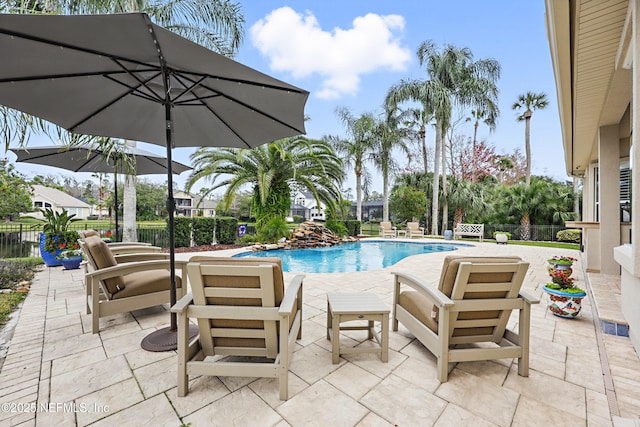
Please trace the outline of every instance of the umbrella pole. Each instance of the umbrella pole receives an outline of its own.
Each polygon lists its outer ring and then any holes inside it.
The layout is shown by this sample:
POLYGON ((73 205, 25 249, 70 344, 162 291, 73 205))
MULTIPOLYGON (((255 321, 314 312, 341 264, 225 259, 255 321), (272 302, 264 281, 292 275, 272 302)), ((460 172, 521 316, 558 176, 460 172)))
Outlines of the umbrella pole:
POLYGON ((118 212, 118 201, 117 178, 117 166, 118 165, 114 166, 114 201, 115 223, 115 241, 118 242, 120 241, 119 236, 118 229, 119 231, 118 212))

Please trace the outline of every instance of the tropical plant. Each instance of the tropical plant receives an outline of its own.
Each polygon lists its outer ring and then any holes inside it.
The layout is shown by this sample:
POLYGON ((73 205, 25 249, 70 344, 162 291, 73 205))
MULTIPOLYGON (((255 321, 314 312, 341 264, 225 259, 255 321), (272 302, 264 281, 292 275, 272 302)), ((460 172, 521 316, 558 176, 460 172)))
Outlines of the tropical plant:
POLYGON ((528 186, 521 184, 515 185, 508 187, 502 187, 500 192, 503 208, 507 209, 510 214, 520 219, 521 231, 520 229, 521 240, 530 240, 530 226, 534 218, 544 212, 545 213, 549 210, 555 210, 556 204, 556 200, 549 184, 543 180, 535 180, 528 186))
POLYGON ((463 222, 465 214, 470 211, 474 213, 479 213, 487 208, 487 204, 484 198, 484 194, 482 186, 474 182, 454 179, 451 183, 451 187, 447 196, 449 204, 454 207, 453 229, 459 223, 463 222))
POLYGON ((528 188, 530 184, 531 172, 531 162, 530 129, 530 122, 534 110, 540 110, 546 108, 548 105, 547 95, 543 92, 537 93, 529 92, 519 95, 518 100, 512 104, 512 109, 517 110, 525 110, 517 116, 517 121, 525 121, 525 139, 526 161, 526 169, 525 184, 528 188))
POLYGON ((69 230, 70 224, 79 220, 74 213, 70 215, 66 209, 62 209, 62 212, 55 211, 50 208, 46 208, 43 212, 44 219, 43 230, 45 236, 44 249, 52 254, 61 249, 75 245, 80 237, 77 231, 69 230))
POLYGON ((425 193, 421 190, 420 190, 402 185, 395 185, 391 191, 389 206, 392 216, 396 220, 400 222, 407 222, 417 220, 422 220, 426 211, 427 200, 425 193))
POLYGON ((389 190, 391 173, 396 169, 397 165, 393 157, 392 153, 394 149, 399 149, 408 154, 409 150, 404 138, 406 134, 405 129, 401 127, 401 116, 402 112, 395 107, 387 106, 381 119, 376 120, 374 131, 375 144, 372 158, 376 166, 382 174, 383 184, 383 221, 389 221, 389 190))
POLYGON ((500 64, 492 59, 474 60, 471 50, 467 48, 458 48, 449 44, 440 53, 432 41, 425 41, 419 47, 417 53, 421 66, 425 66, 429 80, 405 80, 390 88, 386 98, 386 104, 394 106, 405 101, 414 101, 420 103, 424 111, 433 113, 436 123, 436 134, 432 205, 432 234, 438 234, 440 164, 442 160, 442 139, 451 119, 451 111, 454 104, 471 107, 486 112, 487 118, 495 119, 498 114, 497 97, 498 91, 496 83, 500 75, 500 64))
POLYGON ((342 157, 344 164, 349 168, 353 168, 356 179, 356 219, 362 220, 362 197, 363 179, 367 184, 370 179, 365 167, 365 162, 368 156, 374 148, 374 142, 373 133, 375 121, 375 117, 370 113, 363 114, 359 117, 355 117, 346 107, 340 107, 335 110, 338 117, 345 127, 348 135, 348 139, 344 139, 334 136, 329 136, 325 138, 333 145, 336 150, 342 157))
POLYGON ((312 193, 318 203, 322 202, 328 207, 341 197, 338 185, 343 179, 343 171, 342 162, 328 142, 300 137, 294 137, 280 140, 252 149, 218 148, 204 147, 196 151, 191 157, 194 168, 187 182, 187 190, 201 180, 209 181, 212 185, 208 190, 208 194, 219 188, 226 187, 221 203, 223 209, 229 209, 237 193, 246 185, 252 186, 253 213, 258 231, 271 219, 275 217, 284 219, 289 214, 292 186, 312 193))

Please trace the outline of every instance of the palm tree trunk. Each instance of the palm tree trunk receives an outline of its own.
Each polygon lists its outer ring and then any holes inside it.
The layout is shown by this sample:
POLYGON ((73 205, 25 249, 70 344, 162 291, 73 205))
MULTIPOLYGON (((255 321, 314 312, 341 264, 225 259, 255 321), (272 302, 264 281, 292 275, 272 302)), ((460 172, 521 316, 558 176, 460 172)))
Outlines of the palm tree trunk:
POLYGON ((362 175, 360 171, 360 173, 356 172, 356 219, 359 221, 363 220, 362 219, 362 190, 361 185, 362 175))
POLYGON ((443 232, 448 229, 448 203, 447 172, 446 137, 441 144, 443 145, 442 152, 442 186, 443 202, 442 225, 441 229, 443 232))
POLYGON ((458 224, 462 222, 463 218, 463 210, 461 206, 457 206, 455 210, 453 225, 454 230, 455 228, 458 224))
POLYGON ((426 129, 423 123, 420 128, 420 133, 422 144, 422 153, 423 161, 424 173, 426 174, 428 169, 427 165, 428 165, 427 153, 426 138, 426 129))
POLYGON ((389 221, 389 192, 388 188, 389 174, 388 166, 383 168, 383 221, 389 221))
POLYGON ((442 124, 440 120, 436 120, 436 132, 435 153, 432 200, 432 224, 431 235, 438 235, 438 229, 439 207, 438 201, 439 187, 439 180, 440 166, 442 147, 442 124))
POLYGON ((526 160, 526 168, 525 185, 527 189, 530 186, 531 170, 531 158, 530 135, 530 127, 531 111, 527 111, 525 114, 525 138, 526 160))
MULTIPOLYGON (((136 190, 136 179, 134 175, 127 175, 125 177, 123 205, 123 225, 122 240, 129 242, 137 242, 136 217, 136 201, 137 197, 136 190)), ((134 141, 126 141, 126 144, 135 148, 136 142, 134 141)), ((115 215, 118 215, 118 206, 115 206, 115 215)))
POLYGON ((530 218, 528 213, 524 213, 521 219, 521 229, 520 233, 521 237, 522 240, 529 241, 530 239, 530 218))

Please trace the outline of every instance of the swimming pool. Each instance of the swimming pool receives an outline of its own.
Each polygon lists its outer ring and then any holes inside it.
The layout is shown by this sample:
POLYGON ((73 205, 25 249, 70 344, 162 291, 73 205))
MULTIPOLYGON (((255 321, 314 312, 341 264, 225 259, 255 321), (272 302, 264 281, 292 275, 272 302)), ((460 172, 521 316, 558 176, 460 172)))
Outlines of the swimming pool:
POLYGON ((441 243, 430 243, 383 241, 361 241, 329 247, 286 250, 273 250, 238 254, 234 257, 278 257, 282 259, 284 272, 327 273, 365 271, 384 268, 393 265, 402 259, 412 255, 455 250, 459 247, 470 246, 465 244, 441 243))

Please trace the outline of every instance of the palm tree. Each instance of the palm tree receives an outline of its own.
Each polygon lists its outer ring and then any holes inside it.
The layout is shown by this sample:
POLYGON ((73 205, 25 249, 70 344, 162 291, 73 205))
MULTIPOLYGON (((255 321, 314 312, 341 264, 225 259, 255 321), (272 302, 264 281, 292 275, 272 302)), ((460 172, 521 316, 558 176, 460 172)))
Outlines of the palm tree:
POLYGON ((391 173, 397 166, 392 155, 392 151, 396 148, 400 148, 403 152, 408 153, 408 148, 404 138, 406 133, 404 129, 400 127, 400 122, 401 112, 396 108, 390 107, 385 109, 384 116, 376 121, 374 132, 375 136, 375 147, 372 153, 372 157, 375 164, 382 174, 383 182, 383 221, 389 221, 389 182, 391 173))
POLYGON ((525 111, 517 116, 517 121, 525 121, 525 139, 526 161, 526 166, 525 185, 529 187, 531 179, 531 158, 530 135, 530 121, 534 110, 540 110, 546 108, 548 105, 547 95, 543 92, 537 93, 529 92, 519 95, 518 100, 512 104, 512 110, 520 110, 525 109, 525 111))
POLYGON ((453 104, 473 107, 487 112, 487 117, 495 118, 498 114, 497 99, 498 90, 496 84, 500 74, 500 64, 492 59, 474 61, 473 55, 470 49, 448 45, 440 53, 432 41, 425 41, 419 47, 417 53, 421 66, 425 67, 429 80, 406 80, 392 87, 386 97, 386 105, 396 105, 405 101, 419 102, 425 111, 433 112, 436 123, 436 136, 432 204, 432 234, 438 235, 438 217, 439 207, 438 202, 440 167, 442 152, 442 138, 449 124, 453 104))
POLYGON ((521 240, 530 240, 531 233, 530 228, 532 222, 537 216, 547 213, 556 209, 556 205, 557 198, 549 183, 542 179, 535 179, 529 186, 521 184, 506 187, 502 187, 502 201, 512 215, 519 217, 521 227, 520 234, 521 240))
POLYGON ((340 107, 335 110, 340 120, 346 128, 349 139, 343 139, 333 136, 325 137, 342 156, 343 163, 348 167, 353 168, 356 178, 356 219, 360 221, 362 218, 362 193, 363 179, 368 182, 368 175, 364 163, 374 146, 373 131, 374 130, 375 118, 371 113, 366 113, 357 118, 345 107, 340 107))
POLYGON ((191 157, 194 169, 187 182, 187 191, 197 182, 203 179, 212 182, 208 194, 221 187, 227 187, 222 199, 222 208, 228 210, 238 192, 246 185, 252 185, 253 212, 256 218, 256 225, 259 230, 272 218, 285 218, 290 208, 290 195, 292 186, 311 192, 317 201, 329 206, 341 198, 338 183, 342 182, 344 175, 342 162, 328 142, 300 137, 283 139, 251 149, 218 148, 204 147, 197 150, 191 157))
POLYGON ((454 230, 458 223, 463 222, 465 214, 471 212, 477 215, 487 208, 487 204, 484 198, 483 187, 477 183, 463 180, 453 179, 451 183, 451 187, 447 197, 448 203, 455 208, 453 223, 454 230))

